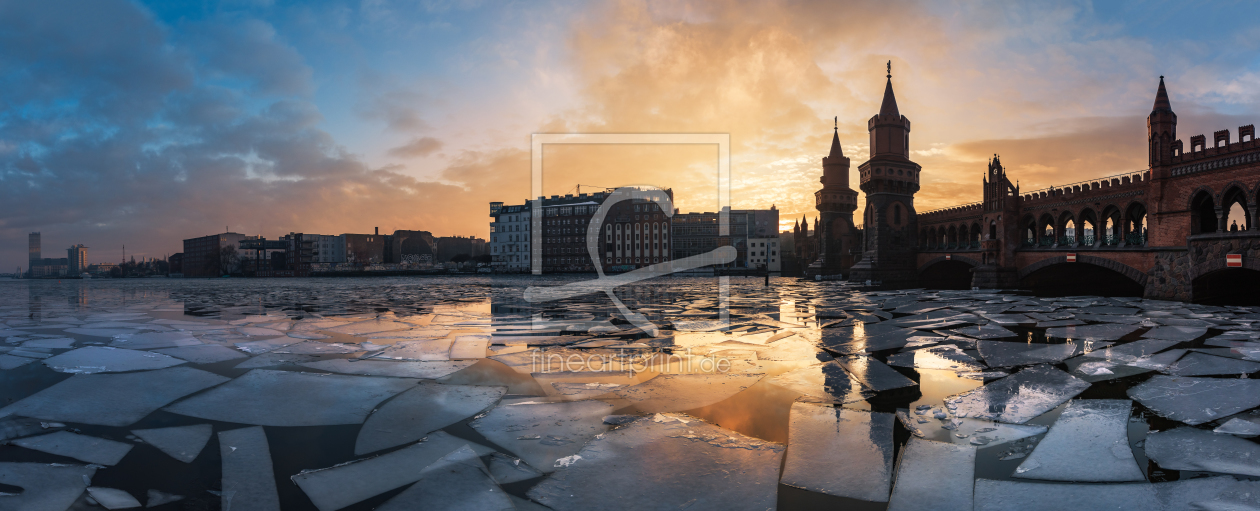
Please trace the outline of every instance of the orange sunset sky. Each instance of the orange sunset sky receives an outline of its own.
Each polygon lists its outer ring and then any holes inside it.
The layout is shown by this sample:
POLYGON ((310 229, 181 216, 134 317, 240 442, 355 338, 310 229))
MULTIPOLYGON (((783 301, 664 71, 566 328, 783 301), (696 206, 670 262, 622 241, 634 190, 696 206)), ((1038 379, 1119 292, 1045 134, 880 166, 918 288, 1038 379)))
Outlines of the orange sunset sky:
MULTIPOLYGON (((91 261, 115 261, 120 244, 139 257, 179 252, 182 239, 230 230, 273 237, 293 231, 326 234, 416 229, 442 235, 488 236, 488 201, 520 203, 528 198, 531 133, 730 133, 734 208, 780 208, 783 230, 811 209, 835 117, 856 190, 856 166, 868 156, 866 121, 879 110, 888 60, 901 113, 912 121, 911 157, 924 168, 918 211, 979 200, 981 175, 994 152, 1026 190, 1145 168, 1145 124, 1160 75, 1165 76, 1182 137, 1254 123, 1260 98, 1260 29, 1255 4, 1188 6, 1178 3, 647 1, 488 3, 472 2, 287 2, 154 3, 108 0, 73 9, 39 1, 0 6, 4 114, 0 114, 0 164, 4 181, 0 264, 24 265, 26 232, 42 230, 46 253, 84 242, 91 261)), ((545 194, 571 193, 575 185, 649 184, 673 188, 681 211, 714 211, 716 161, 711 147, 550 147, 546 154, 545 194)))

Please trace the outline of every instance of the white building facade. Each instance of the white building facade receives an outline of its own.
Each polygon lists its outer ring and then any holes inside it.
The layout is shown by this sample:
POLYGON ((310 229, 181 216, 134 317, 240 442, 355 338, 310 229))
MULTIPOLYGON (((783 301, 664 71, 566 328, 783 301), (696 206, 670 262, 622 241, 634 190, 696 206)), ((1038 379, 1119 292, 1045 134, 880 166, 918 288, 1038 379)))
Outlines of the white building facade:
POLYGON ((489 248, 493 267, 496 271, 509 272, 527 272, 531 270, 530 252, 531 242, 530 221, 531 209, 529 205, 520 205, 504 206, 499 203, 492 203, 489 248))
POLYGON ((748 240, 747 254, 748 268, 758 268, 764 265, 769 272, 780 272, 782 267, 782 258, 779 237, 765 238, 750 238, 748 240))

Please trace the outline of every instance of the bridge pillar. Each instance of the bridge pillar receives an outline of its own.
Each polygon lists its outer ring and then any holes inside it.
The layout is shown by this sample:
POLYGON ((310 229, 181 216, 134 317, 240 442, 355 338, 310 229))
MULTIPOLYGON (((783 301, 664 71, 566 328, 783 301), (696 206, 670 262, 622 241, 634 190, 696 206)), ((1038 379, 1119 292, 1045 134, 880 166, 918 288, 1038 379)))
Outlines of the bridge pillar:
POLYGON ((1222 212, 1222 208, 1218 206, 1214 208, 1215 214, 1217 218, 1217 232, 1223 232, 1227 231, 1227 227, 1225 225, 1226 220, 1227 222, 1227 217, 1223 216, 1222 212))
POLYGON ((1250 229, 1259 225, 1256 223, 1257 215, 1257 206, 1253 204, 1247 207, 1248 211, 1249 219, 1247 227, 1249 231, 1250 229))
POLYGON ((1013 289, 1018 287, 1019 280, 1016 268, 1000 267, 993 265, 983 265, 972 268, 972 287, 982 289, 1013 289))

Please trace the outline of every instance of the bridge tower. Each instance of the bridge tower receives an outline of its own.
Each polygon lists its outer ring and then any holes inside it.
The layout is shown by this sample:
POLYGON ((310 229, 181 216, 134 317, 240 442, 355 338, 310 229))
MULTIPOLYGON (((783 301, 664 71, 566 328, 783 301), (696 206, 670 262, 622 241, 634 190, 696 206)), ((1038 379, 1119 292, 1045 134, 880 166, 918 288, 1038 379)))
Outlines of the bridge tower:
POLYGON ((1018 187, 1009 180, 996 153, 989 163, 983 182, 981 264, 973 270, 972 286, 985 289, 1010 288, 1017 287, 1018 279, 1015 251, 1020 245, 1018 218, 1019 212, 1018 202, 1020 195, 1018 187))
POLYGON ((867 122, 870 135, 870 159, 859 166, 861 190, 865 193, 863 256, 861 260, 851 268, 850 281, 878 281, 888 287, 903 287, 916 285, 917 279, 916 273, 917 217, 913 203, 914 195, 919 189, 921 167, 909 159, 909 144, 910 120, 899 113, 891 82, 891 63, 889 63, 886 86, 880 112, 867 122))
POLYGON ((1148 117, 1147 125, 1148 129, 1149 163, 1152 168, 1170 164, 1173 156, 1173 144, 1176 139, 1177 117, 1172 109, 1162 76, 1161 76, 1152 112, 1148 117))
POLYGON ((844 274, 853 265, 854 251, 856 247, 856 228, 853 221, 853 213, 856 209, 858 193, 849 186, 850 159, 844 156, 838 136, 838 117, 829 154, 822 159, 823 173, 820 181, 824 187, 815 192, 816 208, 820 213, 820 222, 815 234, 818 241, 818 258, 805 269, 806 276, 844 274))

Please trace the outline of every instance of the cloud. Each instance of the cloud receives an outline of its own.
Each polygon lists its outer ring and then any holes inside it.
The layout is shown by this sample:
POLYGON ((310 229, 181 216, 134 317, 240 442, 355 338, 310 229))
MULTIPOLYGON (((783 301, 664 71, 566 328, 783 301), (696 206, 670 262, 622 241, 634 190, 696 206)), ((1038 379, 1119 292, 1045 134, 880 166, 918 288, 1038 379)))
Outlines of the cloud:
POLYGON ((413 140, 407 144, 393 148, 388 151, 390 155, 403 158, 414 158, 427 156, 441 149, 442 145, 441 141, 431 137, 422 137, 413 140))

